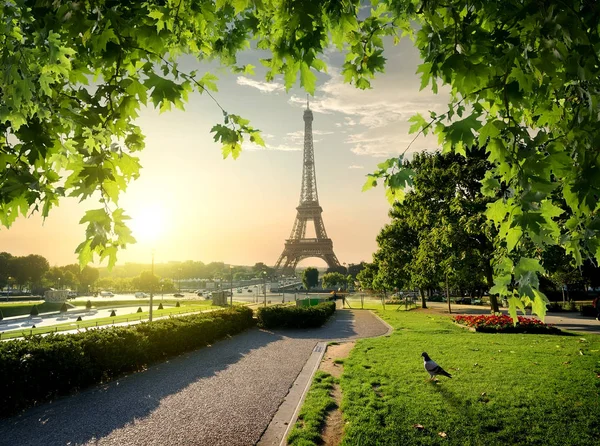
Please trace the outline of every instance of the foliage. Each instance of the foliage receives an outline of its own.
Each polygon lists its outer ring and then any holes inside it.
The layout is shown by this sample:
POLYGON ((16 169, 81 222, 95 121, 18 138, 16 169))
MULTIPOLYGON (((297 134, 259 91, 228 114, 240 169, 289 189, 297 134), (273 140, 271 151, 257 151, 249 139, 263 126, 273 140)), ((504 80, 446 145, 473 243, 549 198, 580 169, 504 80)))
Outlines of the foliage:
MULTIPOLYGON (((493 200, 482 194, 480 183, 490 166, 483 150, 475 146, 467 150, 467 158, 453 153, 416 153, 412 160, 403 164, 412 171, 413 185, 402 202, 396 202, 390 212, 392 222, 385 226, 377 238, 379 247, 373 258, 378 268, 378 277, 384 289, 404 289, 417 287, 421 290, 433 290, 444 287, 447 278, 450 287, 460 292, 490 289, 493 285, 493 262, 495 231, 485 225, 485 206, 493 200)), ((492 311, 498 311, 497 301, 492 295, 492 311)))
MULTIPOLYGON (((202 61, 216 59, 234 72, 251 71, 252 66, 238 67, 236 55, 255 41, 269 81, 282 74, 287 90, 297 81, 310 93, 315 93, 316 71, 326 71, 323 53, 333 45, 344 54, 343 79, 363 89, 371 87, 371 79, 385 68, 384 44, 408 34, 421 54, 421 89, 430 86, 436 94, 440 85, 448 85, 451 99, 446 113, 413 116, 411 129, 419 135, 435 132, 444 151, 464 154, 476 142, 487 147, 488 159, 493 165, 481 183, 485 195, 496 198, 485 214, 498 232, 494 292, 508 298, 512 309, 532 302, 534 310, 543 317, 546 298, 539 290, 535 271, 543 272, 538 254, 528 255, 530 246, 562 245, 579 266, 587 257, 600 261, 598 130, 600 100, 600 13, 595 1, 527 0, 492 2, 477 0, 394 0, 305 2, 298 0, 189 2, 175 0, 136 2, 28 2, 18 0, 3 5, 0 99, 0 128, 6 136, 0 152, 0 223, 8 228, 17 217, 38 210, 44 217, 65 195, 83 199, 99 195, 102 207, 87 211, 80 222, 87 225, 85 240, 76 248, 83 266, 96 254, 113 266, 118 250, 134 241, 124 211, 117 206, 120 194, 141 169, 135 153, 144 147, 144 138, 134 120, 149 101, 162 111, 182 107, 194 88, 201 93, 217 90, 213 73, 181 72, 177 62, 181 55, 190 54, 202 61), (562 229, 555 219, 567 210, 573 214, 562 229)), ((244 118, 223 110, 224 123, 213 126, 214 140, 221 142, 223 157, 238 157, 244 138, 263 145, 260 133, 244 118)), ((399 156, 381 163, 365 184, 367 190, 383 180, 389 200, 401 200, 414 175, 399 156)))
MULTIPOLYGON (((451 97, 447 112, 439 115, 432 112, 429 120, 420 115, 413 116, 413 130, 419 134, 436 133, 444 151, 462 154, 476 141, 486 145, 488 159, 493 166, 482 181, 482 193, 496 200, 488 205, 486 216, 499 233, 495 246, 497 250, 494 292, 508 298, 515 315, 516 308, 532 303, 534 311, 543 318, 547 299, 538 289, 537 272, 543 273, 539 255, 530 256, 530 244, 543 250, 546 246, 561 245, 579 267, 587 257, 600 261, 600 229, 597 197, 600 190, 600 166, 597 153, 600 100, 600 11, 595 3, 581 0, 571 2, 551 1, 541 4, 535 0, 496 2, 457 0, 423 2, 417 11, 409 1, 389 1, 415 22, 415 45, 420 51, 423 62, 419 67, 422 88, 429 86, 437 93, 439 83, 449 85, 451 97), (563 228, 557 224, 557 218, 566 212, 572 213, 563 228)), ((396 199, 413 173, 396 158, 381 164, 380 169, 369 177, 365 186, 370 187, 383 178, 388 188, 388 197, 396 199)))
POLYGON ((310 328, 319 327, 323 325, 335 311, 335 302, 325 302, 314 306, 308 307, 300 307, 277 305, 266 307, 260 307, 257 312, 258 326, 266 328, 310 328))
POLYGON ((325 273, 322 277, 322 285, 323 289, 339 287, 346 289, 348 285, 348 279, 345 275, 338 272, 332 272, 330 273, 325 273))
POLYGON ((143 311, 141 307, 138 307, 137 311, 135 312, 139 313, 142 313, 143 311))
POLYGON ((335 381, 334 377, 328 373, 318 370, 315 374, 310 389, 307 394, 301 409, 298 415, 298 420, 288 435, 286 444, 290 446, 295 446, 321 444, 322 440, 321 434, 322 428, 325 423, 328 412, 336 407, 336 403, 331 394, 335 381))
POLYGON ((313 288, 318 285, 318 279, 319 273, 317 269, 313 267, 308 267, 303 271, 302 276, 302 282, 307 291, 313 288))
POLYGON ((110 317, 115 317, 116 315, 116 311, 114 310, 112 310, 110 314, 110 317))
POLYGON ((87 310, 90 310, 92 308, 92 304, 90 300, 87 300, 86 304, 85 306, 87 310))
POLYGON ((160 277, 156 276, 150 271, 143 271, 140 276, 132 280, 132 285, 134 289, 143 291, 148 292, 157 292, 161 287, 160 281, 160 277))
POLYGON ((159 310, 163 310, 164 308, 162 303, 160 303, 157 309, 159 310))
POLYGON ((40 285, 42 278, 49 268, 49 263, 45 258, 39 255, 17 256, 13 256, 9 253, 3 251, 0 255, 0 289, 9 284, 8 278, 12 277, 11 286, 15 285, 20 289, 26 286, 35 287, 40 285))
POLYGON ((359 340, 344 363, 344 373, 340 380, 343 397, 341 407, 344 418, 344 437, 341 445, 509 445, 582 445, 595 443, 600 425, 600 381, 597 377, 600 335, 588 333, 576 336, 562 336, 537 334, 517 335, 479 333, 475 334, 454 325, 449 317, 422 312, 400 312, 392 310, 377 312, 396 329, 390 336, 359 340), (436 384, 429 383, 420 354, 424 351, 454 377, 452 381, 436 384), (438 432, 446 432, 447 438, 439 437, 438 432), (423 430, 415 429, 415 424, 423 425, 423 430))
POLYGON ((68 307, 65 301, 61 306, 59 312, 62 313, 67 313, 68 311, 68 307))
POLYGON ((30 315, 31 316, 37 316, 39 315, 39 311, 36 304, 31 308, 30 315))
POLYGON ((117 327, 84 331, 76 334, 36 336, 23 340, 7 341, 0 344, 0 416, 11 415, 29 406, 115 378, 125 373, 143 370, 151 364, 179 354, 200 348, 226 336, 238 333, 253 325, 252 310, 243 307, 228 310, 173 318, 125 327, 117 327))
POLYGON ((479 315, 475 316, 467 315, 456 315, 453 320, 459 324, 474 328, 479 332, 495 333, 499 332, 506 333, 522 333, 557 334, 561 332, 560 330, 551 325, 547 325, 538 319, 519 316, 516 324, 511 316, 503 315, 479 315))
POLYGON ((366 263, 363 269, 358 273, 357 278, 358 281, 362 290, 373 290, 375 278, 378 274, 379 270, 379 263, 366 263))

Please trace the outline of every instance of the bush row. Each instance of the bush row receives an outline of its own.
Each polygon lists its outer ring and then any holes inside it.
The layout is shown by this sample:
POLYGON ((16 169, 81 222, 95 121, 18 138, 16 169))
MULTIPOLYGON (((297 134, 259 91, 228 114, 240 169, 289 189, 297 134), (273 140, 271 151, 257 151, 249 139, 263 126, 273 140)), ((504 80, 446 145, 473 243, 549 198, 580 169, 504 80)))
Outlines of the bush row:
POLYGON ((116 327, 101 329, 92 329, 75 334, 39 336, 0 343, 0 416, 9 416, 24 408, 116 377, 125 373, 142 370, 151 363, 205 346, 228 335, 239 333, 254 324, 252 310, 244 307, 222 311, 172 318, 125 327, 116 327))
POLYGON ((279 305, 259 308, 257 315, 258 319, 258 326, 265 328, 305 328, 318 327, 322 326, 335 311, 336 302, 325 302, 311 307, 294 307, 279 305))

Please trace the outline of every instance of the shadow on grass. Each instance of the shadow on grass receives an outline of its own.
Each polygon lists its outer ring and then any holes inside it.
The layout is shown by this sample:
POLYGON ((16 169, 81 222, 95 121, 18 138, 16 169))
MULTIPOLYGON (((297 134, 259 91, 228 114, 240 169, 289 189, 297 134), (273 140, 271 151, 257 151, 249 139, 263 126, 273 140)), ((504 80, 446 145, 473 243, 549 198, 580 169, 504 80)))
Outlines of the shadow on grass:
MULTIPOLYGON (((209 378, 235 364, 253 351, 285 338, 324 340, 341 339, 358 336, 365 332, 362 328, 368 320, 361 322, 357 331, 355 324, 355 315, 350 311, 338 311, 323 327, 307 330, 284 330, 270 331, 253 329, 194 352, 182 355, 166 362, 151 367, 145 371, 133 374, 70 396, 64 397, 29 410, 18 416, 0 420, 1 444, 36 445, 82 444, 99 441, 116 430, 145 419, 159 408, 162 400, 180 392, 194 383, 209 378)), ((372 316, 374 323, 382 324, 372 316)))

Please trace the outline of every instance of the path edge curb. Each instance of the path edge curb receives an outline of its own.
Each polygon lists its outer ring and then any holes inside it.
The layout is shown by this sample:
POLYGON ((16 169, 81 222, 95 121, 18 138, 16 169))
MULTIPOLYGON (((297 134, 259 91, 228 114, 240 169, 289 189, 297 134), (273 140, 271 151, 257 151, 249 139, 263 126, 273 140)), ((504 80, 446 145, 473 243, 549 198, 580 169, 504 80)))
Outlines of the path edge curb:
MULTIPOLYGON (((360 339, 365 339, 389 336, 395 330, 392 326, 384 320, 372 310, 367 310, 374 316, 387 328, 386 332, 380 335, 364 337, 350 340, 346 339, 337 339, 325 341, 319 341, 314 348, 313 353, 320 345, 322 348, 315 365, 312 365, 313 369, 304 388, 303 392, 289 421, 280 443, 270 443, 278 446, 287 446, 286 442, 288 434, 295 424, 300 410, 313 381, 314 376, 320 365, 324 355, 330 342, 345 342, 356 341, 360 339)), ((300 381, 306 378, 303 375, 304 370, 314 359, 311 355, 300 373, 292 385, 290 389, 292 389, 298 384, 302 384, 300 381)), ((267 446, 267 443, 263 439, 265 435, 273 423, 281 407, 280 407, 271 420, 256 445, 259 446, 267 446)), ((282 406, 289 395, 289 391, 282 404, 282 406)))

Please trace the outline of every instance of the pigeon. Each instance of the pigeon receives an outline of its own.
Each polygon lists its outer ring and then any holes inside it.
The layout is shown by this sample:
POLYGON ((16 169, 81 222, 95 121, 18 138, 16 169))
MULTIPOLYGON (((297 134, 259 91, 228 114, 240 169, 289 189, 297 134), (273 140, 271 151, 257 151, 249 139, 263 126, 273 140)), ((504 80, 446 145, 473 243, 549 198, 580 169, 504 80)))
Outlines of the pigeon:
POLYGON ((427 353, 423 352, 421 356, 423 357, 424 361, 424 368, 430 375, 433 381, 436 375, 442 375, 451 378, 453 377, 435 362, 431 359, 427 353))

